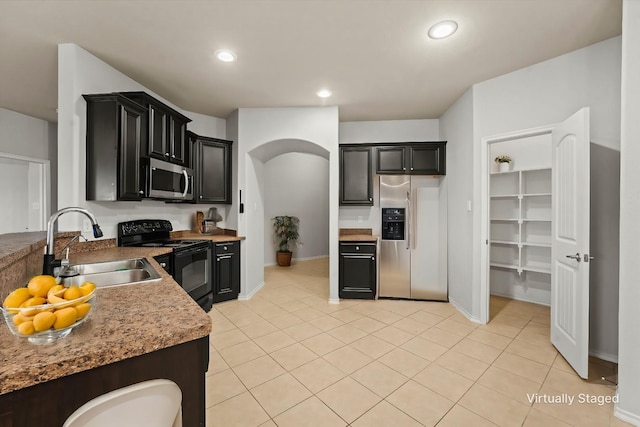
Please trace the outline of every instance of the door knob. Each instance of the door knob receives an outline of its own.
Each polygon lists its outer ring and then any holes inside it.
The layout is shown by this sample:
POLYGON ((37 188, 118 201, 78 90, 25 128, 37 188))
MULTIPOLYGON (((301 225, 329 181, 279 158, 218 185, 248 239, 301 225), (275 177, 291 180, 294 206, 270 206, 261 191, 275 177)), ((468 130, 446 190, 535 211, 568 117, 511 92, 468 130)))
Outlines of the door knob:
POLYGON ((587 255, 589 254, 584 254, 583 257, 584 262, 589 262, 589 261, 594 259, 594 257, 592 256, 587 255))
POLYGON ((582 258, 581 257, 579 253, 574 254, 576 255, 566 255, 567 258, 570 258, 576 260, 578 262, 580 262, 582 258))

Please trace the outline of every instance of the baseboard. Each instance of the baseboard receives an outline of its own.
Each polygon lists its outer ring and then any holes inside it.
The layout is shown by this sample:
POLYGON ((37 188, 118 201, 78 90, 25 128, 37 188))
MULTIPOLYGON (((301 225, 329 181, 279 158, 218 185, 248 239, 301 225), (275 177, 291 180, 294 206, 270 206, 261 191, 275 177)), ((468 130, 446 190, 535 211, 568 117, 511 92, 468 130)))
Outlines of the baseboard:
POLYGON ((449 297, 449 303, 450 303, 462 314, 469 320, 475 323, 483 324, 479 318, 472 315, 453 300, 449 297))
POLYGON ((607 361, 618 364, 618 355, 602 352, 590 350, 589 355, 597 358, 603 360, 607 361))
POLYGON ((340 304, 340 299, 329 298, 328 302, 331 304, 340 304))
POLYGON ((253 295, 257 292, 264 286, 264 282, 263 282, 257 286, 250 294, 246 295, 242 295, 242 294, 238 296, 238 300, 245 301, 247 301, 252 298, 253 295))
POLYGON ((614 408, 613 415, 621 420, 636 426, 640 426, 640 415, 629 412, 619 408, 619 404, 615 404, 614 408))
POLYGON ((550 307, 550 303, 544 302, 539 299, 533 298, 529 298, 525 296, 520 295, 503 293, 492 290, 489 296, 494 295, 500 297, 516 300, 544 306, 550 307))

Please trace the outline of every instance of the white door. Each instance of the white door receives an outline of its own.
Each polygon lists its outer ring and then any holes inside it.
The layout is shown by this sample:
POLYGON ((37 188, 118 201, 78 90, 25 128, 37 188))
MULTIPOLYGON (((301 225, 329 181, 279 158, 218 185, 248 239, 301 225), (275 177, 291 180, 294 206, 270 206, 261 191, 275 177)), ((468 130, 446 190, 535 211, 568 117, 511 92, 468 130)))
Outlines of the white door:
POLYGON ((583 108, 555 128, 552 133, 552 264, 551 287, 551 342, 583 379, 588 377, 589 320, 589 264, 590 188, 590 159, 589 108, 583 108))

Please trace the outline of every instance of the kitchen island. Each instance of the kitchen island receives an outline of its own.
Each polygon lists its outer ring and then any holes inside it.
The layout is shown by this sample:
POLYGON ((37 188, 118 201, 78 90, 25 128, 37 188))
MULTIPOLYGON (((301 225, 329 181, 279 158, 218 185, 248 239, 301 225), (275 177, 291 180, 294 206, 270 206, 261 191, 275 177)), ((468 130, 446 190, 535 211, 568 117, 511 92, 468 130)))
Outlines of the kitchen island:
MULTIPOLYGON (((74 254, 70 258, 71 263, 89 263, 142 257, 147 259, 162 277, 157 281, 98 289, 95 306, 86 322, 75 328, 68 337, 47 345, 35 345, 11 334, 6 324, 0 327, 0 427, 29 425, 46 426, 59 426, 76 409, 84 403, 104 393, 138 382, 156 378, 166 378, 178 383, 183 393, 183 426, 204 426, 205 408, 205 374, 208 365, 211 319, 158 264, 152 257, 168 252, 168 248, 123 248, 113 247, 74 254)), ((44 245, 42 232, 0 236, 0 243, 12 251, 0 253, 0 273, 19 274, 23 266, 15 267, 16 262, 36 262, 36 255, 44 245)), ((2 286, 2 297, 9 292, 2 286)))

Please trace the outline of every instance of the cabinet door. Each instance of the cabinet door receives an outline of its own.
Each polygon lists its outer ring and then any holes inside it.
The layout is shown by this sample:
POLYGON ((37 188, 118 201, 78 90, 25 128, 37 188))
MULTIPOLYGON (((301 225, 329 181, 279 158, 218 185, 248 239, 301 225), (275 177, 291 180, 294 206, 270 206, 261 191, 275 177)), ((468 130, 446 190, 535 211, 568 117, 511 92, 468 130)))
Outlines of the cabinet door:
POLYGON ((154 105, 148 103, 148 142, 147 155, 165 160, 169 154, 167 147, 167 125, 168 115, 166 112, 154 105))
POLYGON ((119 178, 119 200, 137 200, 141 199, 143 193, 140 188, 140 150, 141 116, 139 112, 130 108, 125 105, 120 105, 120 141, 119 178))
POLYGON ((375 245, 367 245, 368 247, 360 253, 352 252, 345 252, 344 248, 349 248, 341 244, 341 248, 339 262, 339 298, 374 299, 375 297, 377 285, 376 280, 376 270, 375 245))
POLYGON ((406 152, 405 147, 378 147, 376 150, 376 172, 379 174, 402 174, 406 173, 406 152))
POLYGON ((362 148, 358 147, 340 147, 340 205, 364 205, 373 206, 373 200, 372 173, 371 156, 371 147, 366 147, 362 148))
POLYGON ((445 144, 439 143, 435 143, 417 147, 410 147, 410 173, 413 174, 440 175, 444 175, 446 163, 445 156, 445 144))
POLYGON ((214 243, 214 247, 213 286, 213 298, 214 302, 218 302, 225 301, 237 298, 240 289, 240 265, 239 242, 214 243))
POLYGON ((168 148, 169 154, 169 160, 170 162, 182 165, 186 165, 188 157, 187 158, 186 129, 186 122, 178 118, 170 117, 169 124, 169 139, 170 143, 168 148))
POLYGON ((226 142, 219 142, 202 139, 198 141, 198 168, 196 171, 198 178, 198 198, 197 202, 206 203, 212 203, 231 204, 231 166, 230 145, 226 142))

